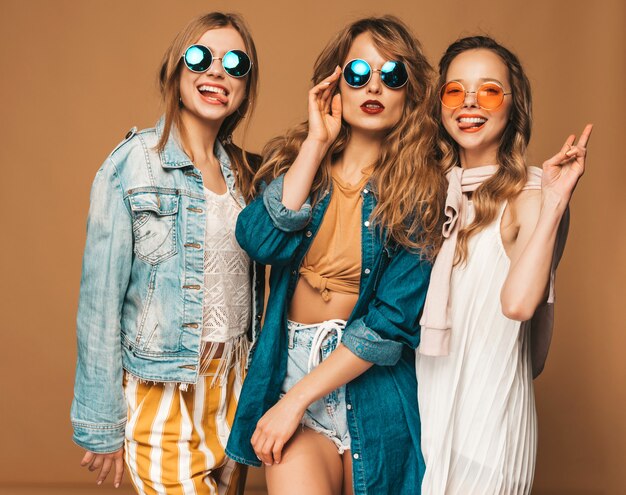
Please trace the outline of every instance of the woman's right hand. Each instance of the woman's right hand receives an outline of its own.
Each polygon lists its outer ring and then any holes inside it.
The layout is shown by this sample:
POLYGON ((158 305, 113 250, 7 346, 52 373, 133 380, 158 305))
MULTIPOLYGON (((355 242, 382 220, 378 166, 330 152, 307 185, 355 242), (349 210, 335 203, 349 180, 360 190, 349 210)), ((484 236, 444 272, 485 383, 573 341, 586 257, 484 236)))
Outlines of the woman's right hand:
POLYGON ((299 211, 309 195, 316 174, 328 150, 338 135, 341 128, 342 109, 340 94, 332 96, 340 77, 341 71, 338 66, 333 73, 323 81, 311 89, 309 93, 309 129, 307 138, 302 142, 298 155, 284 177, 282 197, 282 203, 288 210, 299 211))
POLYGON ((116 488, 120 486, 124 472, 123 447, 114 452, 106 454, 95 453, 87 450, 81 462, 81 467, 87 467, 91 472, 100 469, 97 479, 97 484, 101 486, 114 465, 115 471, 113 483, 116 488))
POLYGON ((341 98, 340 94, 332 95, 338 83, 341 73, 341 69, 337 66, 335 70, 332 74, 310 90, 308 98, 308 112, 309 130, 307 140, 318 143, 327 149, 338 136, 341 126, 342 113, 341 98))
POLYGON ((585 167, 587 148, 593 125, 587 124, 581 134, 578 143, 574 145, 575 138, 574 134, 569 136, 559 153, 544 162, 542 167, 543 171, 542 178, 542 194, 545 200, 549 200, 551 196, 557 200, 560 205, 560 209, 564 210, 568 203, 579 180, 585 171, 585 167))

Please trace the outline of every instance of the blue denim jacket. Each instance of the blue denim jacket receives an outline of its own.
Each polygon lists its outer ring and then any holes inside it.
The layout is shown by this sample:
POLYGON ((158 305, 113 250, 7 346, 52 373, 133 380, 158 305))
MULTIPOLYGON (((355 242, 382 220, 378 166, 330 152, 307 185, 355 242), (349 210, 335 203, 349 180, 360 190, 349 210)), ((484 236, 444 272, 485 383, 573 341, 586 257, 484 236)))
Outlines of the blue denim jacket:
MULTIPOLYGON (((163 118, 155 128, 139 131, 131 130, 124 141, 111 153, 97 173, 92 186, 77 319, 78 356, 71 416, 75 443, 91 451, 106 454, 122 447, 127 413, 127 408, 123 392, 123 370, 145 380, 160 382, 195 383, 197 379, 202 327, 204 238, 206 225, 202 176, 179 146, 173 132, 162 153, 155 150, 163 129, 163 118)), ((254 308, 250 338, 255 339, 259 331, 264 277, 256 263, 252 271, 254 308)), ((243 208, 246 202, 236 190, 228 156, 220 143, 216 141, 215 150, 229 191, 243 208)))
MULTIPOLYGON (((356 355, 376 365, 346 385, 347 411, 353 461, 353 475, 355 494, 419 494, 425 466, 420 447, 420 423, 417 399, 417 385, 414 367, 414 350, 419 343, 419 317, 423 306, 432 265, 416 254, 385 241, 385 233, 371 225, 369 219, 376 201, 369 184, 361 193, 363 199, 361 236, 362 264, 359 297, 345 329, 342 342, 356 355)), ((319 228, 330 200, 332 189, 312 208, 307 202, 299 211, 288 210, 282 203, 282 176, 272 182, 258 198, 246 207, 239 217, 236 232, 239 243, 255 261, 272 266, 270 278, 270 293, 265 320, 241 395, 238 408, 226 451, 231 458, 242 463, 256 466, 261 465, 249 441, 261 416, 278 401, 287 366, 287 311, 299 278, 299 267, 319 228)))

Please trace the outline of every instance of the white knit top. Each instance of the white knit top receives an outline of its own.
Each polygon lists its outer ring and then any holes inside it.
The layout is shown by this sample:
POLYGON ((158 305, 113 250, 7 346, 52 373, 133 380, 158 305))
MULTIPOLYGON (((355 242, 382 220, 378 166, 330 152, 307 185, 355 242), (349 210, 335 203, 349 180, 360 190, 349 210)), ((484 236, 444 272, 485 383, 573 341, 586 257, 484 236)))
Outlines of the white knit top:
POLYGON ((202 336, 203 342, 216 342, 225 343, 245 333, 250 323, 251 313, 250 259, 247 254, 239 245, 235 237, 235 229, 237 218, 241 208, 229 192, 219 195, 205 188, 206 210, 206 227, 204 257, 203 331, 202 336))

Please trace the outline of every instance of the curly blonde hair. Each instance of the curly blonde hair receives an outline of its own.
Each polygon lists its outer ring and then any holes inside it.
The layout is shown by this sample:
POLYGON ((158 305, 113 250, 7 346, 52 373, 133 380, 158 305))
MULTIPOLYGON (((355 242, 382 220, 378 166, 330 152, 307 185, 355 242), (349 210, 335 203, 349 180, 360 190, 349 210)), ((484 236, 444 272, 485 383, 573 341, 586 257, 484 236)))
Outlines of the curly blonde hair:
MULTIPOLYGON (((442 213, 445 196, 445 178, 435 159, 437 124, 431 110, 434 98, 433 83, 435 73, 423 53, 421 45, 403 22, 392 16, 361 19, 347 26, 335 35, 315 61, 312 83, 316 85, 333 72, 337 65, 343 66, 354 39, 362 33, 370 33, 378 50, 391 60, 400 60, 405 63, 409 77, 406 87, 406 100, 401 119, 385 138, 372 175, 377 202, 371 220, 379 224, 398 243, 408 248, 421 250, 423 257, 433 258, 441 242, 441 229, 442 213)), ((308 120, 269 141, 263 151, 264 160, 254 180, 269 181, 286 171, 294 161, 308 133, 308 120)), ((350 126, 342 120, 341 130, 323 160, 312 185, 313 202, 318 200, 321 192, 329 188, 331 180, 330 164, 340 156, 350 138, 350 126)))

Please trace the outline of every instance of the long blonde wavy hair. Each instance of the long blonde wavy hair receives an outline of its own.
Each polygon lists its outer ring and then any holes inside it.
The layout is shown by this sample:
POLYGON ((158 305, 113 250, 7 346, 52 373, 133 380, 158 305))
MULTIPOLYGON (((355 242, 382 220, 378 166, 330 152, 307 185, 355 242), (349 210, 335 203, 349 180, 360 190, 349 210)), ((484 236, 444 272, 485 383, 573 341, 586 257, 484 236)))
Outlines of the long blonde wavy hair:
MULTIPOLYGON (((188 46, 195 43, 207 30, 228 27, 232 27, 240 34, 244 42, 245 50, 252 62, 252 67, 246 78, 245 96, 239 108, 225 119, 220 128, 218 136, 230 158, 235 177, 236 186, 248 202, 254 197, 253 177, 260 163, 260 157, 246 152, 232 142, 232 134, 241 122, 252 114, 256 100, 259 74, 256 49, 249 30, 241 16, 231 13, 212 12, 192 19, 178 34, 165 52, 159 72, 159 86, 165 109, 165 120, 163 133, 157 145, 159 152, 164 149, 173 127, 177 129, 183 141, 186 135, 182 122, 180 100, 180 76, 183 69, 182 54, 188 46)), ((243 135, 244 142, 250 119, 247 119, 243 135)))
MULTIPOLYGON (((372 174, 373 188, 377 198, 377 205, 372 214, 371 222, 376 222, 398 243, 408 248, 421 250, 423 257, 433 258, 440 244, 442 213, 445 196, 445 178, 435 159, 437 123, 432 114, 434 72, 423 53, 421 45, 403 22, 392 16, 361 19, 349 25, 336 34, 315 61, 312 83, 316 85, 333 72, 337 65, 343 66, 354 39, 362 33, 369 33, 379 51, 391 60, 400 60, 405 63, 409 77, 406 87, 406 99, 401 119, 385 138, 372 174)), ((264 160, 255 179, 268 181, 285 172, 294 161, 308 133, 308 120, 269 141, 263 151, 264 160)), ((323 160, 312 185, 313 202, 318 201, 321 193, 329 188, 331 180, 331 165, 342 153, 350 138, 350 126, 342 120, 341 130, 323 160)))
MULTIPOLYGON (((479 232, 496 219, 499 207, 504 200, 510 200, 520 193, 527 180, 527 172, 525 155, 531 135, 532 119, 532 105, 530 83, 516 55, 490 37, 484 36, 473 36, 460 39, 450 45, 440 60, 438 89, 445 84, 449 66, 456 56, 468 50, 481 49, 491 50, 500 57, 508 69, 512 95, 512 105, 508 123, 500 140, 496 158, 498 169, 496 173, 477 188, 472 194, 475 215, 474 220, 460 231, 458 236, 455 263, 463 263, 467 258, 467 244, 471 236, 479 232)), ((456 166, 460 166, 459 147, 446 131, 439 118, 438 157, 445 172, 456 166)), ((435 108, 435 115, 441 116, 441 102, 437 98, 435 108)))

